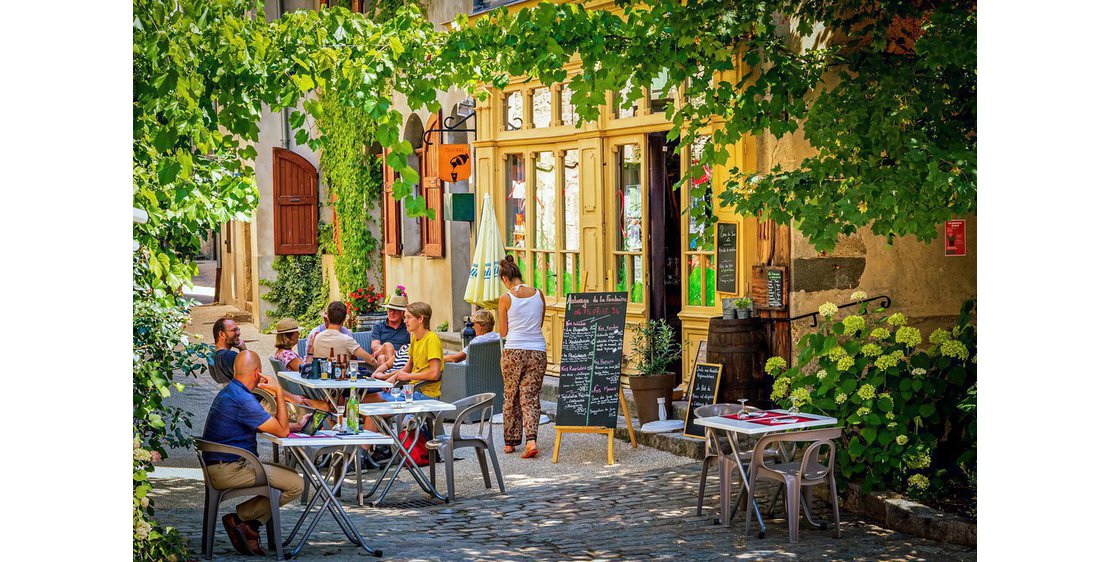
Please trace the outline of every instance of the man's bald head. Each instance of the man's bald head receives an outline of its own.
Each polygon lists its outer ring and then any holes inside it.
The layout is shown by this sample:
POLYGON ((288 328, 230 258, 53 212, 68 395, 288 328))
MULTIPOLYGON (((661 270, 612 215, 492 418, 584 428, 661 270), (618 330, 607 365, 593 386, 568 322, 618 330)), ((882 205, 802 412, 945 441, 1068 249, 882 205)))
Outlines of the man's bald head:
POLYGON ((233 370, 235 378, 251 389, 257 384, 258 380, 257 375, 261 375, 261 362, 259 357, 254 351, 246 350, 239 353, 234 362, 233 370))

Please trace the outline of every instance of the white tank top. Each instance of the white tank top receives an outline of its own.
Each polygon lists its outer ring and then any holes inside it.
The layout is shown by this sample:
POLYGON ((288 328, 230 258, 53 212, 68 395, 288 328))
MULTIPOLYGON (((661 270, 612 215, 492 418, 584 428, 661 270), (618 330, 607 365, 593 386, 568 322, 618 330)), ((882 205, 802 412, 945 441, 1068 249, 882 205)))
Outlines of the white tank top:
POLYGON ((507 312, 508 328, 504 349, 512 349, 546 351, 546 344, 542 331, 545 309, 543 301, 538 290, 533 296, 525 298, 517 298, 510 289, 508 293, 512 304, 507 312))

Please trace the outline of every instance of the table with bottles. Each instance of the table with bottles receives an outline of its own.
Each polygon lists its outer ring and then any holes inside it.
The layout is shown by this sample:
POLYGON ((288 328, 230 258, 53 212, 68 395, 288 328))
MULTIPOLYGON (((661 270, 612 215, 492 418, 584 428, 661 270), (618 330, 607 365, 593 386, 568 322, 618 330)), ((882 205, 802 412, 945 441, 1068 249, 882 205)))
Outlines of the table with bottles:
POLYGON ((355 380, 330 378, 324 379, 305 379, 298 371, 280 371, 276 374, 284 379, 307 388, 318 389, 323 391, 334 412, 342 411, 340 407, 346 403, 343 399, 343 395, 354 388, 358 393, 358 403, 362 401, 368 390, 383 390, 392 388, 393 384, 385 381, 372 378, 359 377, 355 380))

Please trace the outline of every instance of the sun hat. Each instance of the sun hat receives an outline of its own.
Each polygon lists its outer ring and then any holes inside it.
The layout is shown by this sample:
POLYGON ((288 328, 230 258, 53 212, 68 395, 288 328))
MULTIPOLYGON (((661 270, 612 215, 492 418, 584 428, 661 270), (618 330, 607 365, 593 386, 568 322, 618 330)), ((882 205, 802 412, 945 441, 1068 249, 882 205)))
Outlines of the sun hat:
POLYGON ((275 329, 275 333, 280 334, 282 333, 299 332, 300 329, 296 320, 291 318, 284 318, 278 322, 275 329))
POLYGON ((407 296, 399 295, 396 294, 391 296, 384 308, 399 311, 405 311, 409 303, 408 302, 407 296))

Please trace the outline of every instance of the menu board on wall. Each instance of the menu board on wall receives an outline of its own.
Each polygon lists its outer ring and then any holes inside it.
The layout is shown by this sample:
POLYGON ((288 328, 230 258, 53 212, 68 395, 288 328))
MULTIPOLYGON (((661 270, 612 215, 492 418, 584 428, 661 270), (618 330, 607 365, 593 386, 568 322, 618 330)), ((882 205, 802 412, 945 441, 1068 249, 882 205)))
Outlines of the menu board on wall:
POLYGON ((737 223, 721 222, 717 224, 716 248, 717 256, 716 288, 718 292, 736 294, 737 290, 737 223))
POLYGON ((768 269, 766 273, 767 279, 768 306, 772 308, 781 308, 784 306, 783 291, 783 269, 768 269))
POLYGON ((562 426, 615 428, 618 414, 621 360, 624 343, 624 329, 628 294, 624 292, 574 293, 567 296, 565 320, 562 341, 556 426, 562 426))
POLYGON ((688 393, 689 405, 685 419, 684 432, 685 436, 705 438, 704 427, 692 423, 695 418, 694 411, 699 407, 715 403, 718 389, 722 365, 698 362, 695 367, 688 393))

